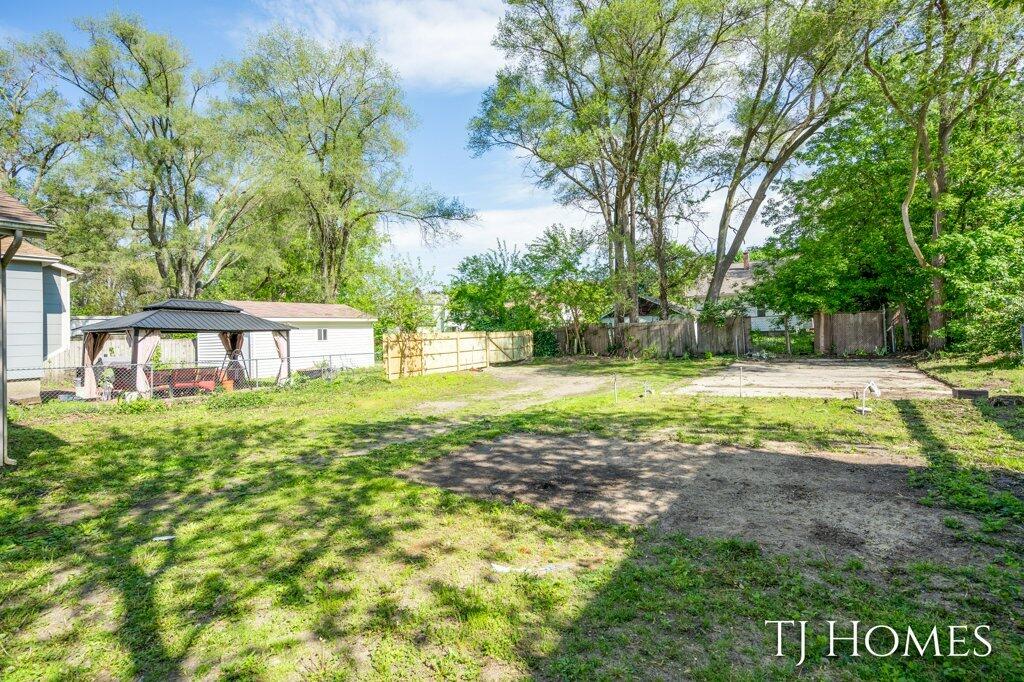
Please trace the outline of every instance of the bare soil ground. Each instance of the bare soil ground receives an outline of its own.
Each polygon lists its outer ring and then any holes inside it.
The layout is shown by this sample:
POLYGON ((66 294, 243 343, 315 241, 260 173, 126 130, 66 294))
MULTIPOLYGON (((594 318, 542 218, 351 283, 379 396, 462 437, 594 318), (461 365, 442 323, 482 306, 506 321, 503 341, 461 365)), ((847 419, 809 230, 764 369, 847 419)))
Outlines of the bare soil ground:
MULTIPOLYGON (((502 381, 502 388, 496 393, 502 395, 504 411, 516 411, 556 399, 590 393, 611 387, 612 380, 610 376, 576 374, 567 372, 555 364, 533 364, 525 363, 489 367, 482 371, 502 381)), ((455 411, 472 406, 469 401, 426 402, 418 408, 423 412, 438 413, 455 411)))
POLYGON ((524 503, 563 510, 573 515, 633 525, 650 524, 663 531, 719 538, 734 537, 755 541, 769 552, 808 553, 819 558, 859 557, 876 566, 912 559, 963 557, 979 550, 974 543, 961 542, 942 520, 951 512, 918 504, 919 493, 907 487, 908 469, 922 466, 921 461, 872 452, 851 454, 781 452, 706 445, 685 445, 670 440, 635 442, 583 436, 560 437, 518 433, 419 465, 400 474, 405 478, 472 496, 524 503))
POLYGON ((707 394, 723 396, 768 397, 786 396, 797 397, 846 398, 857 397, 868 381, 874 380, 882 392, 882 397, 888 399, 931 398, 951 398, 951 389, 911 365, 897 360, 865 359, 805 359, 770 361, 740 361, 710 375, 696 379, 692 384, 679 388, 675 392, 681 394, 707 394))

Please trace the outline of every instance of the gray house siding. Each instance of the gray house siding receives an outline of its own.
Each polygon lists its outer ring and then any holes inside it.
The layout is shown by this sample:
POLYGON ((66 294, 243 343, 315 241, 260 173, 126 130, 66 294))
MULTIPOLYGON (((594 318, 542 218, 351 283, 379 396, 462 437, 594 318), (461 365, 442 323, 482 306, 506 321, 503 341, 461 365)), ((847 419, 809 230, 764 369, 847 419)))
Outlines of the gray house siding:
POLYGON ((42 272, 43 314, 43 358, 61 349, 63 342, 62 333, 65 310, 65 303, 61 295, 62 273, 52 267, 43 267, 42 272))
POLYGON ((8 323, 8 376, 10 380, 38 379, 42 377, 44 333, 43 326, 43 289, 42 266, 38 263, 14 261, 7 269, 8 323))

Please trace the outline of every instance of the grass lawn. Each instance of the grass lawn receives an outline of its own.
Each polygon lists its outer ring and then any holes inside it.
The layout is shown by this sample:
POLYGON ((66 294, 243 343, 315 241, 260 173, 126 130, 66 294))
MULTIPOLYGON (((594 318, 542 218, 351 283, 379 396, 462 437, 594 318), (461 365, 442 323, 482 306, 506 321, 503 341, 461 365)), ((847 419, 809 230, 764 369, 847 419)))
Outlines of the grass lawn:
POLYGON ((1004 394, 1024 395, 1024 359, 1019 355, 1007 355, 985 358, 975 361, 962 355, 941 355, 918 363, 919 367, 924 371, 945 382, 961 388, 984 388, 989 390, 991 395, 1004 394))
POLYGON ((117 678, 311 679, 394 678, 748 679, 787 678, 796 673, 793 641, 779 659, 764 619, 858 620, 926 633, 935 624, 991 624, 993 652, 988 658, 826 658, 822 632, 813 635, 802 673, 817 677, 909 679, 1024 677, 1024 559, 1020 476, 1024 469, 1024 409, 986 407, 963 401, 878 401, 871 420, 854 420, 850 401, 799 399, 750 400, 688 396, 640 397, 644 383, 658 388, 686 381, 722 361, 545 363, 542 368, 559 376, 612 375, 622 378, 617 401, 607 390, 506 412, 499 383, 485 372, 438 375, 387 383, 371 372, 278 392, 224 394, 196 403, 110 406, 50 405, 16 411, 11 440, 19 466, 0 474, 0 676, 5 680, 117 678), (812 450, 876 446, 922 456, 929 464, 914 480, 923 503, 961 510, 976 519, 963 538, 988 549, 989 561, 968 567, 915 561, 879 572, 856 560, 841 563, 764 553, 754 544, 733 539, 699 539, 583 520, 523 505, 481 501, 404 481, 393 472, 482 440, 523 431, 594 434, 634 438, 665 431, 682 441, 762 445, 776 440, 812 450), (434 400, 461 403, 452 428, 419 440, 388 445, 365 456, 344 456, 354 444, 441 418, 413 408, 434 400), (572 565, 572 569, 540 574, 493 571, 492 566, 572 565))

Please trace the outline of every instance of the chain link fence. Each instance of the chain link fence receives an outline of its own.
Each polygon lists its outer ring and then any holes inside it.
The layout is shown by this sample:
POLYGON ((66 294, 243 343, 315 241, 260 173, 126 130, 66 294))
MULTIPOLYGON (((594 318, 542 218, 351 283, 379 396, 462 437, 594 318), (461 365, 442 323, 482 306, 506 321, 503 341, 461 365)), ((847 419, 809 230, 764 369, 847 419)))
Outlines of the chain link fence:
MULTIPOLYGON (((249 390, 277 386, 283 362, 279 357, 269 358, 242 358, 224 362, 218 365, 180 362, 163 362, 141 365, 105 357, 90 370, 94 373, 100 400, 112 400, 128 396, 137 397, 140 372, 149 388, 144 397, 169 399, 207 394, 217 391, 249 390)), ((37 376, 40 383, 40 400, 84 400, 84 379, 87 368, 81 365, 60 367, 28 368, 20 370, 27 380, 37 376)), ((335 354, 327 355, 292 357, 290 379, 300 376, 308 379, 319 378, 329 379, 342 372, 366 365, 366 354, 335 354)))

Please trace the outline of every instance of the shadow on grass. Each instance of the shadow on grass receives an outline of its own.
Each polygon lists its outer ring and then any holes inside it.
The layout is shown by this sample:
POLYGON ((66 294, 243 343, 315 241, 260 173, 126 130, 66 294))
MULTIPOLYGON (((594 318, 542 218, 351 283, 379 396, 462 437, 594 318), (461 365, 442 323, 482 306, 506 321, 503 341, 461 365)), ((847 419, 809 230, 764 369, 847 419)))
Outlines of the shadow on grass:
MULTIPOLYGON (((240 666, 250 671, 282 647, 301 645, 302 641, 283 640, 239 642, 229 651, 211 650, 208 642, 197 655, 195 645, 233 621, 258 619, 261 600, 310 614, 310 638, 349 634, 347 603, 352 597, 351 568, 367 556, 402 561, 404 548, 395 543, 396 534, 419 529, 425 508, 443 515, 465 509, 490 509, 493 505, 452 495, 424 496, 388 475, 393 469, 455 446, 443 438, 377 450, 372 457, 345 457, 345 448, 376 433, 402 430, 421 421, 407 418, 379 419, 371 423, 333 424, 308 434, 301 419, 212 424, 179 418, 169 424, 146 416, 87 423, 79 442, 64 442, 43 429, 13 428, 12 453, 22 463, 3 475, 5 504, 0 504, 0 573, 8 578, 0 592, 0 631, 21 633, 20 655, 44 656, 30 661, 12 659, 10 639, 0 653, 0 670, 16 664, 42 668, 48 646, 59 640, 64 649, 72 648, 81 636, 97 636, 103 616, 111 621, 109 645, 125 653, 123 668, 107 671, 111 676, 138 679, 188 678, 240 666), (49 627, 56 608, 60 619, 76 624, 66 631, 49 627), (387 513, 377 507, 384 499, 387 513)), ((540 514, 534 530, 556 542, 574 525, 540 514)), ((59 661, 60 676, 95 675, 88 661, 59 661)), ((390 607, 383 599, 370 617, 385 617, 390 607)), ((466 437, 487 433, 485 424, 466 437)))
MULTIPOLYGON (((1024 670, 1019 648, 1022 633, 1013 626, 1018 610, 1010 582, 993 587, 974 584, 966 563, 948 569, 931 562, 962 555, 958 543, 940 546, 911 533, 903 538, 873 539, 860 560, 835 550, 858 537, 858 511, 907 499, 902 488, 910 469, 904 466, 866 464, 777 455, 777 467, 792 474, 792 482, 763 480, 763 490, 754 490, 742 476, 721 481, 722 471, 710 466, 711 453, 695 458, 695 468, 677 480, 673 462, 666 461, 626 482, 621 468, 647 446, 626 447, 605 463, 554 440, 546 449, 511 438, 487 444, 476 456, 435 459, 408 475, 423 483, 441 485, 463 494, 568 509, 620 521, 620 507, 649 501, 656 513, 650 530, 633 531, 634 544, 626 557, 586 578, 585 607, 555 625, 559 637, 549 649, 527 636, 517 643, 523 658, 531 662, 530 676, 541 679, 747 679, 784 678, 797 673, 795 641, 787 644, 787 658, 776 660, 766 620, 858 620, 927 632, 934 626, 960 622, 992 622, 1004 625, 998 656, 963 663, 966 676, 1016 677, 1024 670), (820 521, 838 526, 819 560, 764 554, 749 536, 758 525, 794 531, 792 552, 812 546, 822 525, 790 512, 789 505, 807 505, 811 498, 785 494, 815 475, 827 477, 835 506, 821 505, 820 521), (890 566, 863 568, 874 546, 889 547, 897 557, 890 566), (706 533, 723 539, 698 539, 657 529, 661 520, 682 520, 687 533, 706 533), (856 488, 872 499, 851 502, 849 482, 868 474, 874 483, 856 488), (699 488, 718 496, 698 506, 699 488), (779 500, 774 506, 763 502, 766 494, 779 500), (735 524, 730 531, 720 520, 728 517, 735 524), (944 588, 932 588, 932 580, 945 582, 944 588)), ((827 659, 820 632, 811 642, 806 674, 865 676, 894 676, 904 679, 936 678, 944 672, 944 659, 827 659)), ((931 517, 930 527, 917 515, 872 518, 863 536, 890 528, 936 528, 950 541, 937 512, 922 512, 931 517)), ((474 619, 488 607, 467 595, 447 589, 438 593, 455 611, 453 618, 474 619)), ((758 457, 735 454, 727 465, 746 473, 758 457)), ((560 580, 509 576, 502 580, 560 580)))
MULTIPOLYGON (((922 412, 920 403, 907 400, 899 400, 894 403, 908 431, 918 444, 929 465, 919 473, 911 476, 911 483, 927 488, 927 501, 938 502, 979 515, 994 515, 1010 519, 1017 523, 1024 522, 1024 500, 1008 490, 996 491, 992 486, 994 474, 1018 482, 1021 478, 1021 473, 996 469, 964 466, 955 449, 950 446, 946 438, 936 430, 922 412)), ((980 409, 978 414, 991 418, 991 410, 980 409)), ((1006 427, 997 421, 1001 428, 1006 432, 1006 427)), ((1018 438, 1019 434, 1011 434, 1018 438)))
MULTIPOLYGON (((307 615, 310 638, 351 636, 351 600, 360 560, 382 556, 418 571, 426 559, 395 541, 400 533, 418 527, 424 517, 503 508, 502 504, 449 493, 434 494, 392 478, 392 472, 478 441, 521 430, 617 432, 672 426, 704 415, 710 429, 753 433, 762 417, 753 412, 712 415, 700 401, 684 401, 660 414, 606 408, 579 415, 571 409, 542 409, 482 419, 421 441, 388 445, 363 457, 344 457, 346 447, 424 422, 407 418, 381 418, 369 424, 330 423, 309 434, 302 419, 286 418, 211 424, 185 413, 90 423, 77 442, 64 442, 42 429, 14 429, 11 444, 22 465, 3 475, 4 497, 14 502, 0 505, 0 570, 8 579, 0 590, 0 631, 33 634, 57 603, 76 607, 109 592, 102 606, 114 621, 110 636, 128 658, 123 669, 108 671, 113 678, 158 679, 197 677, 231 669, 260 677, 262 661, 285 648, 303 646, 306 640, 293 634, 219 646, 214 639, 227 622, 257 619, 262 600, 307 615), (58 571, 74 574, 63 583, 53 580, 58 571), (175 535, 171 542, 152 542, 163 535, 175 535)), ((513 645, 528 650, 537 629, 550 626, 563 633, 554 653, 536 658, 535 673, 543 677, 683 676, 725 677, 746 647, 763 659, 766 644, 758 618, 808 614, 839 615, 866 590, 855 576, 807 581, 780 559, 765 557, 747 542, 699 541, 639 533, 628 560, 602 574, 584 611, 568 621, 557 609, 557 579, 509 576, 523 586, 524 601, 497 603, 476 588, 439 581, 429 585, 429 595, 452 623, 420 623, 392 594, 375 595, 366 617, 418 644, 431 641, 432 628, 457 628, 492 618, 511 623, 513 645)), ((520 506, 487 520, 513 538, 526 526, 544 542, 559 543, 576 536, 632 538, 635 533, 520 506)), ((97 670, 60 660, 62 676, 97 676, 97 670)), ((59 652, 74 646, 88 625, 63 633, 59 652)), ((897 599, 886 592, 878 616, 900 611, 897 599)), ((21 663, 0 649, 0 670, 21 663)), ((53 663, 42 654, 26 664, 53 663)))

